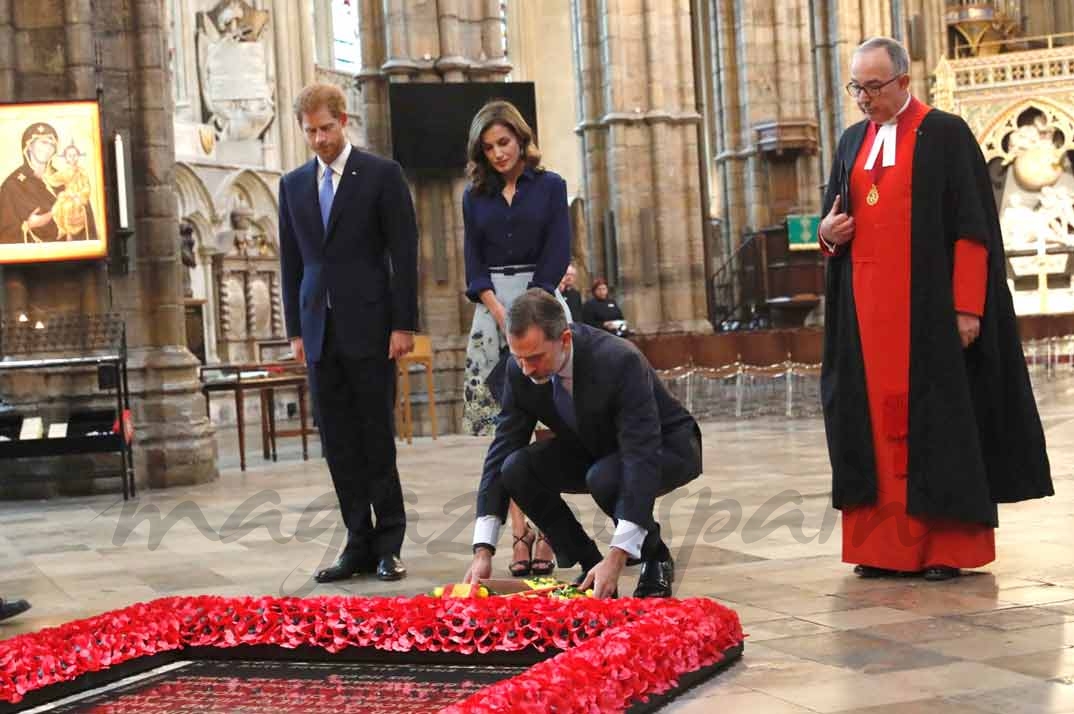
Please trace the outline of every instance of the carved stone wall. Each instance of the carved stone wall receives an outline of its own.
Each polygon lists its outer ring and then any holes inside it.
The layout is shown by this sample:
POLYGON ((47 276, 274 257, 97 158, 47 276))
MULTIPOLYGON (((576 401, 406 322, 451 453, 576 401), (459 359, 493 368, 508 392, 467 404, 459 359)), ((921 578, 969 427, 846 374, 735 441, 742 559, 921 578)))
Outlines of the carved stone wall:
POLYGON ((1038 314, 1074 311, 1074 110, 1074 46, 1056 46, 1049 49, 1010 52, 959 59, 941 59, 934 72, 936 106, 963 115, 977 136, 992 176, 1008 257, 1009 281, 1017 314, 1038 314))
POLYGON ((303 160, 306 154, 300 131, 293 120, 291 105, 297 92, 313 78, 312 25, 308 4, 297 0, 250 4, 243 0, 169 0, 166 4, 171 52, 169 59, 175 105, 176 154, 181 160, 276 169, 303 160))
POLYGON ((189 272, 194 302, 202 306, 206 363, 257 361, 256 342, 285 337, 280 296, 276 188, 279 176, 274 171, 234 170, 229 167, 180 163, 176 171, 180 216, 193 227, 198 264, 195 268, 182 268, 189 272))
MULTIPOLYGON (((135 221, 129 273, 107 272, 104 263, 28 266, 4 271, 5 310, 16 311, 33 306, 47 311, 93 313, 112 309, 123 314, 127 330, 136 440, 134 449, 137 481, 153 487, 205 481, 216 477, 216 450, 212 429, 206 418, 193 358, 185 346, 176 203, 173 186, 174 146, 172 123, 174 109, 167 69, 167 32, 162 3, 155 0, 135 0, 131 2, 72 0, 45 2, 30 0, 1 0, 0 5, 0 41, 9 50, 0 54, 0 101, 38 101, 92 97, 96 94, 97 58, 102 86, 103 133, 129 132, 132 147, 135 221)), ((36 383, 24 391, 14 384, 13 391, 27 399, 48 400, 73 396, 36 383)), ((61 462, 47 468, 64 468, 61 462)))
MULTIPOLYGON (((352 112, 348 127, 354 144, 365 144, 354 78, 314 65, 314 14, 305 0, 168 0, 176 135, 176 181, 180 217, 194 227, 197 266, 178 268, 189 276, 192 296, 185 302, 191 348, 197 347, 207 363, 258 361, 257 342, 285 337, 280 296, 276 197, 280 175, 310 158, 291 107, 301 88, 316 78, 343 86, 352 112)), ((213 423, 232 424, 235 416, 227 399, 216 399, 211 402, 213 423)), ((248 419, 259 419, 257 401, 250 399, 248 419)), ((277 403, 283 416, 287 397, 277 403)), ((327 11, 323 2, 317 12, 327 11)))

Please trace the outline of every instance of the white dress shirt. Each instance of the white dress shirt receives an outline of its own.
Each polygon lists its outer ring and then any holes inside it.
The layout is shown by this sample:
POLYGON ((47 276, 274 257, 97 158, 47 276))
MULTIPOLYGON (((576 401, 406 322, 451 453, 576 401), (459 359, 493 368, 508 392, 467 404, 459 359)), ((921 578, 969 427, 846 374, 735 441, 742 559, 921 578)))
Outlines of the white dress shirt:
POLYGON ((330 169, 332 172, 333 193, 338 192, 339 184, 346 166, 352 147, 349 142, 345 142, 342 150, 338 156, 333 160, 331 164, 325 164, 323 160, 318 156, 318 160, 317 184, 319 189, 324 177, 325 171, 330 169))
MULTIPOLYGON (((323 160, 318 156, 317 186, 319 191, 324 178, 325 172, 330 170, 332 173, 333 196, 337 193, 342 176, 346 166, 347 161, 352 150, 352 146, 349 142, 345 142, 343 148, 338 156, 333 160, 331 164, 325 164, 323 160)), ((326 305, 330 310, 332 307, 331 294, 326 292, 326 305)))
MULTIPOLYGON (((641 548, 648 531, 637 524, 621 518, 617 523, 610 546, 621 549, 633 558, 641 558, 641 548)), ((499 538, 499 533, 502 523, 498 516, 490 515, 477 517, 472 544, 488 544, 495 547, 499 538)), ((573 345, 565 362, 556 375, 563 387, 573 396, 573 345)))

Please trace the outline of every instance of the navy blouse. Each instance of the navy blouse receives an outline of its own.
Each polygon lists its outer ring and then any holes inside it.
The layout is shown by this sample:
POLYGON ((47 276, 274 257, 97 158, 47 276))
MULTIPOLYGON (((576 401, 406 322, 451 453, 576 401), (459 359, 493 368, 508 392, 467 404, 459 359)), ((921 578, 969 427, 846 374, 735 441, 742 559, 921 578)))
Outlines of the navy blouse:
POLYGON ((469 186, 463 195, 464 237, 464 254, 467 286, 466 295, 472 302, 479 302, 481 291, 493 289, 489 268, 498 266, 537 265, 529 287, 540 287, 553 294, 569 264, 571 237, 565 180, 551 170, 539 172, 527 167, 518 178, 512 203, 508 204, 500 192, 493 195, 474 193, 469 186))

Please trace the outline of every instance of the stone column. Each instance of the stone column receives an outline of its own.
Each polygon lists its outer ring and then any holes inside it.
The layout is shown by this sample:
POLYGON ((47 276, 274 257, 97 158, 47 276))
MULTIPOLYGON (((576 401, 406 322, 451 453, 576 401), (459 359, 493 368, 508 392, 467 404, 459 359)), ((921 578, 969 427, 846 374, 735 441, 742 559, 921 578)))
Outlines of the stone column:
POLYGON ((277 80, 276 121, 280 123, 280 142, 279 153, 282 170, 288 171, 305 162, 309 155, 301 130, 296 121, 292 110, 295 99, 304 86, 313 81, 315 65, 313 44, 314 32, 312 13, 306 3, 294 0, 274 4, 274 10, 270 21, 275 47, 275 73, 277 80))
POLYGON ((79 97, 93 97, 96 90, 95 64, 92 21, 93 17, 92 2, 88 0, 65 0, 64 9, 66 69, 69 83, 70 96, 79 97))
POLYGON ((578 35, 583 133, 587 190, 596 189, 589 197, 590 233, 605 236, 604 264, 617 272, 609 275, 628 319, 641 333, 711 329, 706 318, 697 132, 699 117, 694 109, 694 85, 689 26, 689 1, 680 0, 651 3, 640 0, 573 0, 578 35), (617 261, 606 253, 614 245, 617 261), (614 232, 614 241, 607 240, 610 231, 614 232), (606 180, 606 194, 599 191, 606 180))
POLYGON ((384 6, 379 0, 361 0, 359 25, 362 66, 357 79, 362 93, 363 103, 361 109, 370 150, 386 155, 390 149, 389 126, 389 111, 387 93, 387 76, 380 71, 387 58, 386 35, 384 27, 384 6))
POLYGON ((600 72, 601 63, 600 16, 595 0, 571 0, 574 51, 576 55, 576 93, 578 100, 578 123, 576 131, 581 140, 582 162, 581 182, 582 192, 586 199, 586 211, 589 263, 587 267, 593 276, 603 276, 614 269, 614 252, 609 244, 615 232, 611 230, 608 210, 609 192, 605 158, 607 134, 599 120, 603 113, 603 95, 600 72))
MULTIPOLYGON (((0 14, 0 98, 11 102, 93 97, 100 77, 103 134, 108 138, 118 130, 129 132, 132 154, 134 236, 129 247, 133 257, 128 272, 108 269, 109 263, 64 263, 25 266, 5 272, 4 289, 8 309, 92 314, 115 310, 126 322, 136 442, 134 446, 136 477, 140 485, 158 486, 206 481, 216 477, 216 449, 200 390, 195 358, 186 350, 180 282, 175 195, 172 186, 174 156, 172 96, 165 63, 167 37, 160 0, 102 0, 91 7, 89 0, 66 0, 43 4, 34 0, 2 0, 0 14), (2 41, 5 34, 14 39, 14 62, 5 53, 13 43, 2 41)), ((21 396, 40 400, 67 395, 33 393, 21 396)), ((105 149, 106 176, 112 176, 111 153, 105 149)))
POLYGON ((569 195, 578 195, 580 191, 580 142, 575 133, 578 112, 576 72, 577 64, 574 59, 570 0, 515 0, 510 4, 508 43, 512 64, 512 79, 516 81, 531 81, 535 82, 538 123, 538 141, 543 161, 547 167, 563 176, 566 181, 569 195))
POLYGON ((724 0, 723 12, 717 15, 717 37, 721 48, 718 60, 721 71, 729 74, 732 82, 722 88, 726 146, 720 160, 726 164, 724 185, 730 207, 728 225, 732 244, 736 246, 746 232, 781 222, 788 212, 815 210, 817 203, 817 130, 811 30, 808 20, 810 5, 806 0, 765 0, 746 10, 729 0, 724 0), (734 176, 741 171, 740 181, 734 176))
POLYGON ((0 0, 0 96, 11 98, 15 97, 15 50, 12 0, 0 0))
POLYGON ((167 33, 159 0, 136 0, 130 4, 114 0, 103 14, 128 21, 117 31, 126 38, 133 63, 126 64, 124 54, 103 54, 117 75, 125 75, 130 98, 127 102, 106 105, 105 127, 130 131, 134 186, 134 259, 129 276, 112 279, 115 302, 127 323, 138 439, 134 452, 140 481, 154 487, 200 482, 216 478, 216 444, 200 390, 196 360, 186 348, 184 312, 180 274, 176 267, 180 262, 174 181, 173 103, 166 62, 167 33))

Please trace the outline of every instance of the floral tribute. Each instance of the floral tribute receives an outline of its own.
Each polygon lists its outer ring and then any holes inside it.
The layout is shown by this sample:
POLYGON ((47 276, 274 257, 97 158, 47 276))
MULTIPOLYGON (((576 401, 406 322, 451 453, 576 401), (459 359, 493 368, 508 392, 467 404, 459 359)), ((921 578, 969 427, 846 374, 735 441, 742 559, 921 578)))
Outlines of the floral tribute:
POLYGON ((271 645, 285 648, 316 647, 334 653, 353 646, 393 652, 508 653, 526 650, 560 651, 517 676, 492 685, 442 711, 446 714, 486 712, 613 712, 672 689, 682 675, 722 662, 726 651, 744 641, 738 614, 708 599, 616 600, 501 597, 481 598, 379 598, 345 597, 296 598, 199 596, 165 598, 0 641, 0 700, 16 704, 29 692, 139 658, 194 647, 233 647, 243 645, 271 645))

